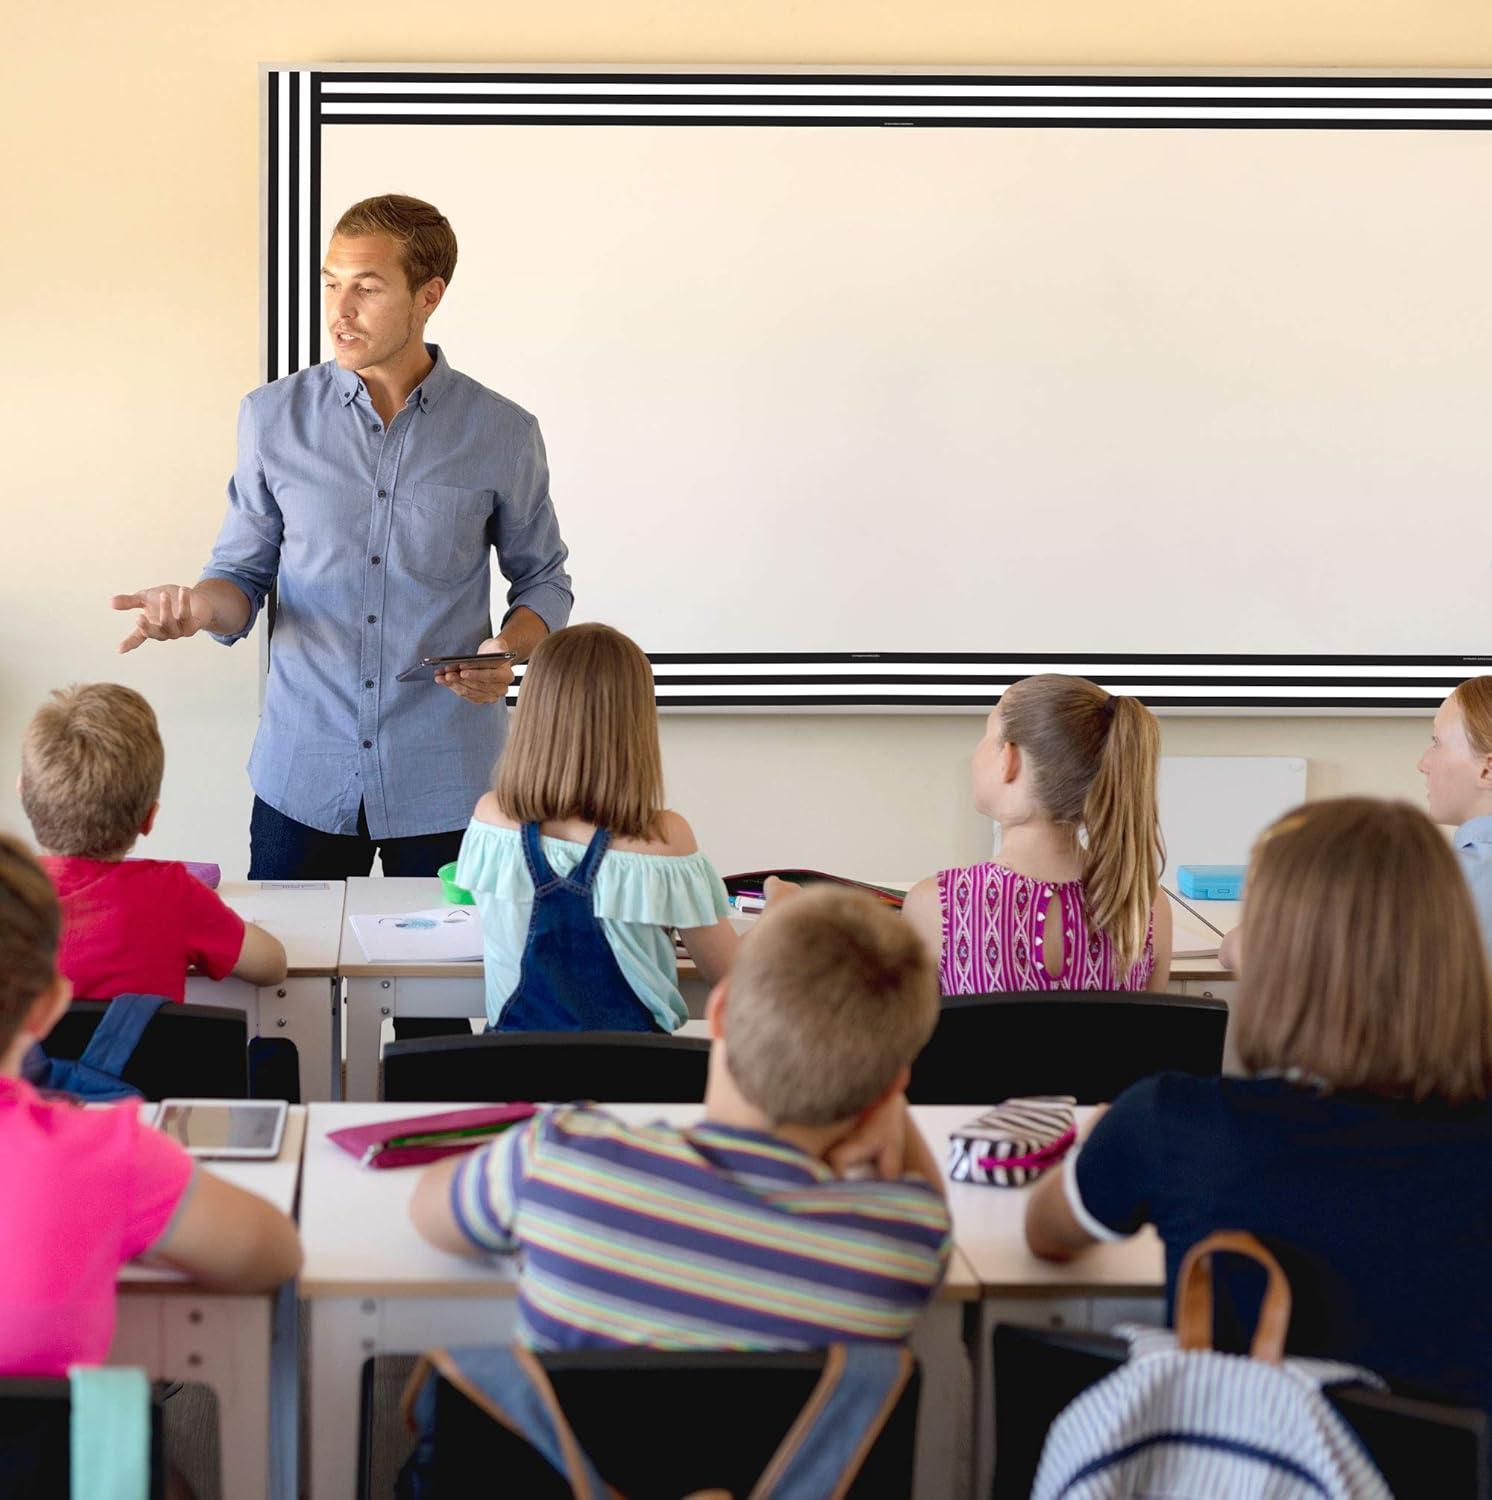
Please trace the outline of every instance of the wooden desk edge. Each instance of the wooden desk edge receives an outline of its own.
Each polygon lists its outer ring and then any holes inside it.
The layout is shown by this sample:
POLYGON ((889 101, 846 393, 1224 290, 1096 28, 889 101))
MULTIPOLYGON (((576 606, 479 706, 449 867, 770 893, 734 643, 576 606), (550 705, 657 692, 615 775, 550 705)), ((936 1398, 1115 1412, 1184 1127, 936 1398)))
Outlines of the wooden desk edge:
POLYGON ((410 978, 481 979, 484 973, 482 961, 466 961, 440 964, 430 963, 376 963, 365 961, 340 964, 338 972, 343 979, 371 978, 386 979, 410 978))

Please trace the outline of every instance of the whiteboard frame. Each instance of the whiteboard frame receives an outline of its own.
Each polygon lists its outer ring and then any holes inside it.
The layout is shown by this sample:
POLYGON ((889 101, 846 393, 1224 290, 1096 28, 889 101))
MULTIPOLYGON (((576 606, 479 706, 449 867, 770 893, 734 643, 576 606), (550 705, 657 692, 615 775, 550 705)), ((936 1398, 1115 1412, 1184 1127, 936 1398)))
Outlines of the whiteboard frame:
MULTIPOLYGON (((324 359, 319 293, 322 129, 327 126, 555 125, 792 126, 1310 130, 1492 130, 1492 75, 1452 71, 1132 71, 930 68, 844 68, 262 64, 261 69, 261 353, 267 382, 324 359)), ((1349 656, 926 654, 867 652, 653 654, 659 707, 692 712, 983 712, 1016 679, 1037 671, 1077 672, 1166 713, 1424 715, 1464 678, 1489 669, 1492 656, 1349 656)))

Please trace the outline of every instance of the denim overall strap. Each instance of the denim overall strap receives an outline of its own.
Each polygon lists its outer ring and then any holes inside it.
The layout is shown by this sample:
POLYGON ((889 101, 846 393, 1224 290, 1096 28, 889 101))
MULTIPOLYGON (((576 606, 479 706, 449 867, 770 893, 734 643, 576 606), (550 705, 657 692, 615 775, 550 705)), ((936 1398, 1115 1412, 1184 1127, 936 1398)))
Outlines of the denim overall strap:
POLYGON ((524 856, 534 885, 533 907, 518 980, 495 1023, 498 1031, 655 1031, 660 1029, 626 978, 594 907, 593 886, 611 840, 608 831, 599 828, 572 874, 560 877, 543 855, 537 823, 522 828, 524 856))
POLYGON ((522 824, 520 832, 525 862, 536 892, 547 889, 559 882, 560 878, 556 875, 543 852, 539 825, 536 821, 522 824))
POLYGON ((139 994, 121 994, 112 1000, 79 1059, 80 1064, 117 1078, 121 1076, 147 1027, 159 1009, 167 1003, 164 997, 139 994))
POLYGON ((567 880, 572 889, 589 894, 595 879, 601 860, 611 844, 611 834, 607 829, 597 828, 580 862, 567 880))

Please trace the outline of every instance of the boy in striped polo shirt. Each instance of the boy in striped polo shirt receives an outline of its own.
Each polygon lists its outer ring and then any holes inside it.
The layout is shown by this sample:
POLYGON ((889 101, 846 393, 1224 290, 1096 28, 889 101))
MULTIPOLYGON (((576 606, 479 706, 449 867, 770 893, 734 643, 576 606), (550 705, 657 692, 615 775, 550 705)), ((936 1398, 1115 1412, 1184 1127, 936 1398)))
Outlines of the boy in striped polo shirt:
POLYGON ((940 1169, 908 1113, 904 1092, 910 1065, 937 1022, 935 967, 916 935, 887 910, 859 893, 821 887, 770 909, 742 945, 731 976, 714 989, 707 1010, 713 1041, 703 1121, 687 1129, 624 1124, 598 1108, 566 1107, 546 1112, 478 1152, 432 1166, 417 1187, 411 1211, 418 1230, 439 1247, 470 1256, 523 1251, 518 1337, 543 1350, 639 1345, 671 1349, 792 1350, 840 1341, 904 1341, 942 1276, 951 1244, 940 1169))

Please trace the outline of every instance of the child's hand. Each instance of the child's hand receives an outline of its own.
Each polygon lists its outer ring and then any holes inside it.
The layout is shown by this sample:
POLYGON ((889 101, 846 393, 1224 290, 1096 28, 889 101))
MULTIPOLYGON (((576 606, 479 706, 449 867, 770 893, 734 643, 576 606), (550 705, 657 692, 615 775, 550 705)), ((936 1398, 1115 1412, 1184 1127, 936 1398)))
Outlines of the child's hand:
POLYGON ((899 1092, 890 1096, 856 1126, 853 1132, 831 1149, 826 1158, 831 1168, 842 1178, 855 1168, 870 1165, 881 1180, 896 1181, 905 1174, 908 1156, 908 1132, 913 1129, 905 1095, 899 1092))
POLYGON ((771 909, 795 898, 801 893, 802 887, 774 876, 768 876, 764 884, 764 909, 771 909))

